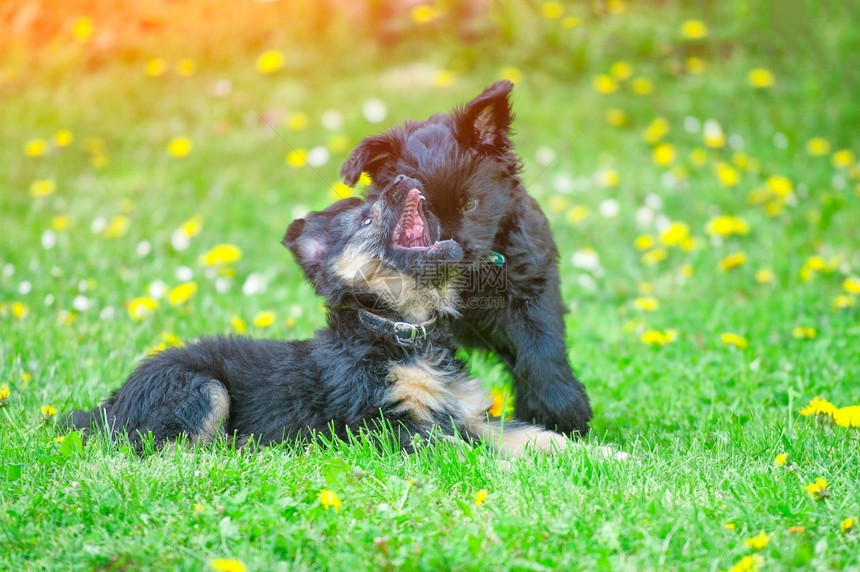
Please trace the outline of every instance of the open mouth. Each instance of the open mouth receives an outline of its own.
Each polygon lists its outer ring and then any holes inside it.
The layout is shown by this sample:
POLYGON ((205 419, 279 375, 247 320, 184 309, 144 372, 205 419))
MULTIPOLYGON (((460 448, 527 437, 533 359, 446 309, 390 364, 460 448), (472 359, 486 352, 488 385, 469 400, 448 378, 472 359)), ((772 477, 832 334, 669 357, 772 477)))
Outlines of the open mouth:
POLYGON ((395 245, 405 248, 425 248, 431 246, 431 240, 427 220, 423 212, 423 205, 424 197, 417 188, 413 188, 407 194, 403 212, 394 230, 393 241, 395 245))

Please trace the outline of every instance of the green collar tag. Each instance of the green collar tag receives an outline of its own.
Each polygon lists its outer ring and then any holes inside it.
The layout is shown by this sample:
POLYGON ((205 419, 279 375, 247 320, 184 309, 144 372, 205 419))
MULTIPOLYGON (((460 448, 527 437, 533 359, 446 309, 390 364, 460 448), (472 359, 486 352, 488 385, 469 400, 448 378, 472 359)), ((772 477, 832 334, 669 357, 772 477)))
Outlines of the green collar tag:
POLYGON ((491 251, 490 257, 490 261, 495 265, 499 267, 503 266, 505 262, 505 258, 500 252, 491 251))

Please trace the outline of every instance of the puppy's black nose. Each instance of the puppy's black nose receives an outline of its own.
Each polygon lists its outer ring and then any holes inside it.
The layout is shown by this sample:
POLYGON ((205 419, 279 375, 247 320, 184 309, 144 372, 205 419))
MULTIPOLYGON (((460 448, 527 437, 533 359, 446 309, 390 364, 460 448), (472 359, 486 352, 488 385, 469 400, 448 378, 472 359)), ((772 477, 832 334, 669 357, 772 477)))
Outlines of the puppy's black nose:
POLYGON ((400 174, 394 179, 393 184, 396 184, 402 181, 407 178, 406 175, 400 174))

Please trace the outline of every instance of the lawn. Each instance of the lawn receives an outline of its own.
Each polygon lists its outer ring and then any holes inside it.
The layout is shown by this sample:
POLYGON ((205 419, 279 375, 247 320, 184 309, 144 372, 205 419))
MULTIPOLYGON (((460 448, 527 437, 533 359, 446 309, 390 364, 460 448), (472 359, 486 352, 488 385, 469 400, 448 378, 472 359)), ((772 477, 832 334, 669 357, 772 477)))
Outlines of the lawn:
MULTIPOLYGON (((0 332, 0 570, 288 570, 647 570, 860 569, 860 132, 857 1, 824 8, 813 2, 516 2, 493 5, 489 15, 456 1, 387 13, 349 4, 204 2, 74 2, 56 8, 36 3, 0 7, 0 332), (628 461, 606 460, 589 447, 501 462, 486 450, 443 445, 408 456, 357 440, 239 452, 224 446, 136 455, 121 444, 65 432, 55 422, 67 410, 92 407, 111 393, 149 352, 202 335, 234 333, 290 339, 304 339, 324 324, 324 309, 280 240, 290 220, 353 193, 337 179, 340 165, 358 140, 406 119, 420 119, 463 103, 499 77, 512 78, 517 149, 524 161, 523 179, 550 219, 559 246, 570 361, 588 390, 596 414, 586 444, 607 444, 629 453, 628 461)), ((475 375, 502 400, 510 389, 508 375, 492 355, 465 354, 475 375)))

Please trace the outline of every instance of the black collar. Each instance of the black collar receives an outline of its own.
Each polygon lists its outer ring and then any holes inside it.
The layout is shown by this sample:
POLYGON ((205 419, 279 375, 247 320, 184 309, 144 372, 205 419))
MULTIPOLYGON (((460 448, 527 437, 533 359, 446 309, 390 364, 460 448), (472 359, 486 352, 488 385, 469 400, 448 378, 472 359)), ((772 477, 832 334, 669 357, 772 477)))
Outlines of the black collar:
POLYGON ((426 321, 418 323, 411 323, 391 320, 375 314, 363 309, 358 309, 359 317, 360 321, 366 326, 380 333, 386 333, 391 334, 399 345, 408 347, 415 345, 419 342, 426 340, 435 327, 437 319, 435 316, 426 321))

